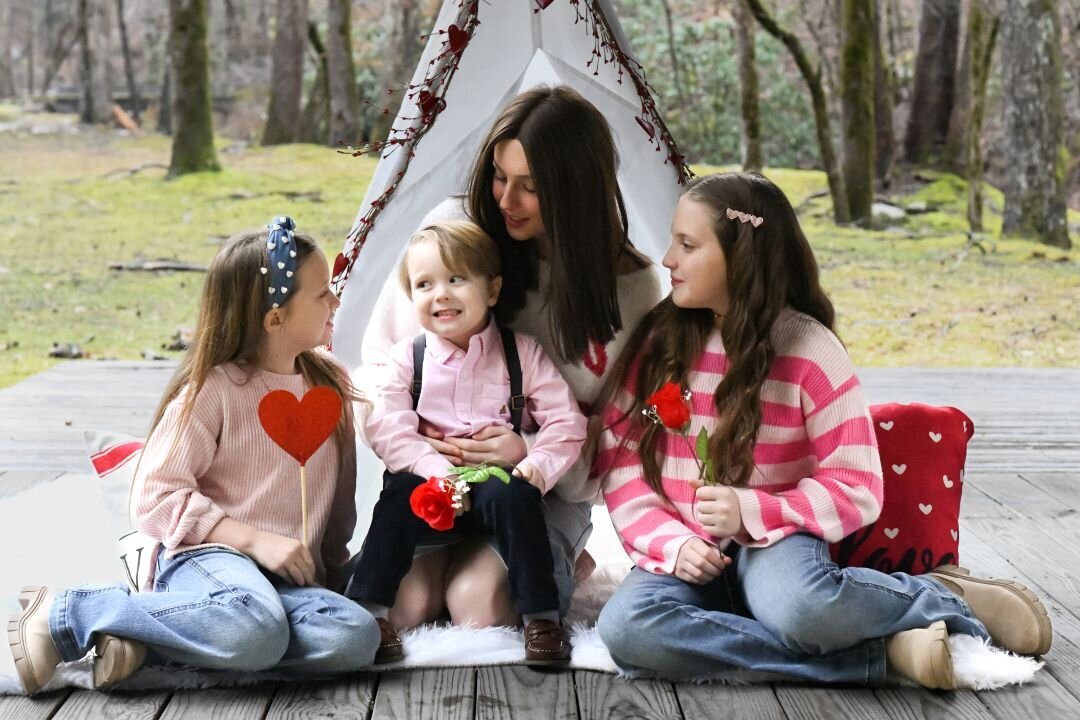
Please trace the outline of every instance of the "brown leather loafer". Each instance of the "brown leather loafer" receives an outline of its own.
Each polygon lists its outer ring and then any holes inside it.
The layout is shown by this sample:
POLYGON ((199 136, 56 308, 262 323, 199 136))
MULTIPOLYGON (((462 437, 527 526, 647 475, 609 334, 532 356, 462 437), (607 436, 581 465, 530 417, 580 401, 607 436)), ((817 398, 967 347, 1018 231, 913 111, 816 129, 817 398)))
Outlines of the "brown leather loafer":
POLYGON ((524 630, 525 638, 526 661, 531 663, 544 664, 565 664, 569 662, 571 653, 571 645, 561 624, 541 619, 530 622, 524 630))
POLYGON ((976 618, 984 624, 995 644, 1017 654, 1026 655, 1042 655, 1048 652, 1052 644, 1053 634, 1051 621, 1043 604, 1029 588, 1015 581, 981 578, 970 575, 969 571, 962 567, 947 565, 936 568, 927 574, 964 600, 976 618))
POLYGON ((381 634, 380 644, 374 659, 374 664, 379 665, 401 661, 404 657, 404 651, 403 644, 396 630, 386 618, 376 618, 381 634))
POLYGON ((19 597, 19 603, 23 610, 22 614, 8 621, 8 642, 20 680, 27 695, 33 695, 40 691, 53 676, 61 660, 51 636, 49 625, 49 613, 54 594, 46 587, 23 587, 19 597))

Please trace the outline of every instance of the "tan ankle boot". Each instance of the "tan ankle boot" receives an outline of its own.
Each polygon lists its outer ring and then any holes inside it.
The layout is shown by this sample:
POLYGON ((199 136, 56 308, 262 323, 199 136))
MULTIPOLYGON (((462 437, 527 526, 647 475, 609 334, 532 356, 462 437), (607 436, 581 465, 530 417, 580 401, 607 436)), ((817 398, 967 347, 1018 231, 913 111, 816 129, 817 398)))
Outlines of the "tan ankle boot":
POLYGON ((887 670, 893 673, 927 688, 952 690, 956 687, 948 635, 944 621, 937 621, 928 627, 899 632, 885 640, 886 650, 887 670))
POLYGON ((18 617, 10 619, 8 623, 8 641, 20 680, 27 695, 36 694, 52 678, 61 659, 50 634, 49 625, 49 613, 54 594, 45 587, 29 587, 24 587, 18 599, 23 611, 18 617))
POLYGON ((1045 608, 1032 591, 1018 582, 974 577, 968 570, 946 564, 926 574, 960 597, 967 603, 975 617, 985 625, 995 644, 1017 654, 1032 655, 1042 655, 1049 651, 1053 636, 1051 621, 1045 608))
POLYGON ((106 634, 100 633, 95 636, 95 644, 93 666, 93 684, 95 689, 106 690, 131 676, 144 662, 147 650, 144 644, 137 641, 106 634))

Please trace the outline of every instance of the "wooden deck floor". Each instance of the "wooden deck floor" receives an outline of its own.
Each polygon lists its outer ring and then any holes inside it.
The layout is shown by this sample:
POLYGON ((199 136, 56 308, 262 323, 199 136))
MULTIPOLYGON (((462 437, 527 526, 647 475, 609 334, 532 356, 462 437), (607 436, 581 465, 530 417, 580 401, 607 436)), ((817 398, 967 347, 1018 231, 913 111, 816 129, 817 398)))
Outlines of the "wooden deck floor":
MULTIPOLYGON (((861 372, 871 403, 895 400, 957 405, 975 420, 976 437, 970 447, 966 489, 963 500, 961 550, 964 563, 977 572, 1016 578, 1034 588, 1048 607, 1055 626, 1055 643, 1033 685, 991 692, 936 693, 906 688, 879 689, 810 687, 797 684, 734 686, 622 681, 607 674, 585 671, 539 672, 519 665, 358 675, 326 683, 265 685, 252 688, 105 694, 83 691, 61 691, 41 698, 0 697, 0 719, 77 718, 171 719, 176 718, 656 718, 697 720, 727 718, 979 718, 1080 717, 1080 556, 1075 549, 1080 543, 1080 370, 908 370, 874 369, 861 372)), ((61 365, 0 393, 0 495, 11 495, 35 483, 52 480, 67 472, 88 472, 80 432, 91 427, 141 434, 173 366, 165 364, 72 362, 61 365)))

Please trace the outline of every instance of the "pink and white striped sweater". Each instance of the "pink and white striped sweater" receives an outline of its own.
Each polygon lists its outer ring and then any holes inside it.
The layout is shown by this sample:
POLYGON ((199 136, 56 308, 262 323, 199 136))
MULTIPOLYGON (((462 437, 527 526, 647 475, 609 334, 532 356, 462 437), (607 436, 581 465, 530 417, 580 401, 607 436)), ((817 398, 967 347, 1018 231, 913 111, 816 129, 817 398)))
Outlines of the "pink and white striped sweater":
MULTIPOLYGON (((834 334, 808 315, 785 309, 775 323, 771 334, 778 353, 761 391, 762 421, 754 450, 755 468, 746 487, 736 488, 746 533, 735 538, 717 538, 708 534, 694 518, 692 481, 699 475, 691 447, 677 432, 664 430, 658 442, 663 487, 674 507, 669 506, 647 485, 634 438, 625 439, 632 429, 628 418, 618 422, 633 401, 633 379, 604 412, 605 427, 594 469, 601 481, 608 510, 625 550, 638 567, 658 574, 672 574, 681 545, 694 536, 723 548, 732 540, 748 546, 768 546, 796 532, 806 532, 831 542, 875 521, 880 513, 883 490, 882 472, 872 424, 860 385, 846 351, 834 334)), ((719 331, 714 332, 688 378, 692 396, 691 440, 703 426, 712 434, 716 425, 712 395, 730 365, 719 331)))

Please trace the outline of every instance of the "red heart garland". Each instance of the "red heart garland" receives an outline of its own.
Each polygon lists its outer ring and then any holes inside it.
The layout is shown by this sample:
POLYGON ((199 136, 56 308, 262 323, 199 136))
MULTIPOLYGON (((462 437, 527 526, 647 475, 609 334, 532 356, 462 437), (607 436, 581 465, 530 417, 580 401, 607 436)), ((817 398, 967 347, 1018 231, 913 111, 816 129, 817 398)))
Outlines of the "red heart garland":
POLYGON ((639 116, 635 116, 635 120, 637 121, 639 125, 648 135, 653 140, 655 132, 653 125, 648 121, 644 119, 639 116))
POLYGON ((469 41, 469 34, 465 31, 452 24, 447 30, 449 46, 452 52, 456 54, 462 51, 469 41))
POLYGON ((347 267, 348 261, 346 257, 343 253, 339 253, 336 258, 334 264, 332 277, 337 278, 344 270, 347 267))
POLYGON ((321 386, 309 390, 299 402, 291 392, 284 390, 276 390, 269 393, 260 401, 258 412, 260 422, 269 437, 302 465, 309 459, 335 430, 341 416, 342 400, 332 388, 321 386))
POLYGON ((596 377, 602 377, 606 369, 608 359, 605 346, 595 341, 591 341, 583 358, 583 363, 596 377))

